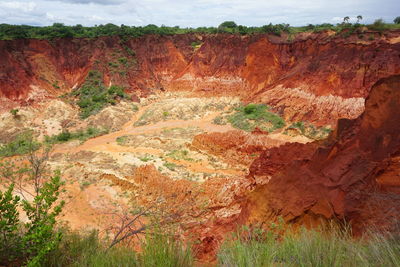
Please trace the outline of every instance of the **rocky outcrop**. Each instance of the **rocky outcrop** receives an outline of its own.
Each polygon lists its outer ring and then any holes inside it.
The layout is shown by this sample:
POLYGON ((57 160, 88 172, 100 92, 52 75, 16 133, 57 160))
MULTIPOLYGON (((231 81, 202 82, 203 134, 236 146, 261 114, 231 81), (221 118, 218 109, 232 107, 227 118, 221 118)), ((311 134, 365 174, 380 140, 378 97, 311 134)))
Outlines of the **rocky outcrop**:
POLYGON ((391 229, 400 219, 400 167, 399 163, 400 147, 400 113, 398 106, 400 102, 400 76, 393 76, 379 81, 372 87, 371 92, 365 103, 365 112, 355 120, 340 120, 336 130, 329 139, 317 147, 315 143, 303 145, 290 144, 264 152, 251 166, 249 178, 255 181, 262 180, 249 195, 243 209, 242 214, 251 223, 275 220, 281 215, 287 222, 311 225, 330 219, 346 220, 351 224, 356 235, 372 226, 383 229, 391 229), (288 150, 287 146, 299 146, 288 150))
POLYGON ((253 35, 245 36, 224 34, 212 35, 191 34, 170 36, 156 36, 150 35, 139 38, 123 40, 116 36, 91 39, 27 40, 0 41, 0 98, 2 109, 8 109, 14 104, 27 103, 66 92, 82 84, 89 70, 96 69, 104 73, 104 81, 107 85, 120 84, 136 94, 144 96, 153 90, 179 90, 192 91, 198 95, 234 95, 248 101, 259 101, 272 104, 287 117, 298 120, 307 119, 320 124, 332 123, 339 117, 356 118, 363 110, 363 100, 368 94, 369 88, 380 78, 400 73, 400 52, 399 31, 388 31, 381 35, 370 32, 361 36, 353 35, 347 38, 327 32, 315 34, 300 34, 291 39, 287 36, 253 35), (193 48, 194 41, 200 45, 193 48), (373 40, 367 37, 375 36, 373 40))

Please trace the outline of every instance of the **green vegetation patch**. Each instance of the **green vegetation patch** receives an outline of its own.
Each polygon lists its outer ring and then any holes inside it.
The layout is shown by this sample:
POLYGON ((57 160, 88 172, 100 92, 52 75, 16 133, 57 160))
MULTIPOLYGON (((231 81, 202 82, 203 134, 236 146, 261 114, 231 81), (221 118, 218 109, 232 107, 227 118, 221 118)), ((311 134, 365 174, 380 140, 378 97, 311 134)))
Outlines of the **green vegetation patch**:
POLYGON ((317 127, 310 123, 306 123, 301 121, 297 122, 292 123, 289 127, 287 127, 284 133, 288 135, 288 130, 293 129, 298 129, 301 134, 302 135, 315 140, 319 140, 327 138, 330 133, 331 133, 332 129, 327 127, 317 127))
MULTIPOLYGON (((349 23, 348 17, 345 17, 342 23, 333 24, 327 23, 313 25, 309 24, 305 26, 294 27, 284 23, 272 25, 272 23, 258 27, 241 25, 236 24, 234 21, 226 21, 222 23, 217 27, 181 28, 177 26, 173 27, 163 26, 159 27, 153 24, 145 26, 131 26, 123 25, 119 26, 111 23, 96 25, 92 27, 85 27, 79 24, 72 26, 68 26, 61 23, 55 23, 51 26, 46 26, 42 27, 38 26, 20 25, 0 24, 0 40, 8 40, 26 38, 42 39, 69 38, 80 38, 84 37, 89 38, 93 38, 103 36, 119 36, 124 48, 130 55, 134 55, 134 51, 132 51, 125 44, 129 37, 136 38, 147 34, 168 35, 193 33, 214 34, 220 33, 239 34, 245 35, 248 34, 271 34, 279 36, 285 33, 316 32, 328 30, 340 32, 344 29, 355 26, 358 27, 366 27, 371 30, 400 29, 399 17, 394 19, 393 23, 387 23, 379 19, 372 24, 368 25, 360 23, 362 16, 359 16, 357 23, 349 23)), ((192 43, 197 43, 197 40, 192 43)), ((198 46, 193 44, 193 47, 198 46)))
POLYGON ((289 231, 283 236, 279 236, 272 231, 252 230, 247 229, 240 232, 232 239, 223 245, 218 255, 218 266, 252 266, 256 267, 267 266, 377 266, 400 266, 400 242, 399 236, 394 236, 387 233, 372 233, 366 240, 362 239, 353 239, 349 231, 337 229, 326 229, 312 230, 300 229, 300 231, 289 231))
POLYGON ((271 132, 277 129, 279 129, 285 126, 285 121, 278 115, 270 111, 268 106, 263 104, 249 104, 246 106, 241 106, 235 109, 237 111, 233 114, 228 116, 228 121, 233 127, 247 131, 253 131, 257 127, 271 132))
POLYGON ((149 162, 147 161, 153 160, 153 157, 151 155, 147 155, 147 153, 145 156, 141 157, 138 158, 143 162, 149 162))
POLYGON ((169 162, 166 162, 162 165, 171 171, 175 171, 175 170, 177 167, 177 165, 173 163, 169 162))
POLYGON ((45 136, 45 143, 50 144, 62 143, 67 142, 73 140, 79 140, 84 142, 85 141, 91 138, 92 138, 109 133, 108 132, 108 130, 92 127, 90 127, 85 130, 79 130, 75 132, 71 132, 67 130, 64 131, 57 135, 49 136, 45 136))
POLYGON ((103 76, 101 72, 95 70, 91 70, 88 74, 84 83, 80 88, 72 92, 71 95, 78 98, 76 103, 80 107, 81 111, 80 115, 82 119, 88 118, 90 115, 96 114, 104 108, 109 105, 115 105, 117 100, 127 98, 127 96, 123 88, 117 85, 113 85, 107 89, 103 82, 103 76))
POLYGON ((116 138, 116 140, 117 144, 122 146, 126 144, 128 142, 129 138, 129 137, 125 135, 126 136, 121 136, 116 138))
POLYGON ((190 247, 185 246, 179 241, 173 238, 173 234, 163 233, 159 230, 155 233, 147 234, 142 243, 142 250, 139 254, 127 246, 117 246, 107 249, 108 242, 100 238, 98 231, 92 231, 88 233, 79 232, 66 229, 62 229, 62 239, 59 246, 48 254, 42 266, 88 266, 105 267, 112 266, 139 267, 193 266, 194 262, 190 247))
POLYGON ((187 150, 174 150, 170 152, 166 155, 166 156, 176 160, 184 160, 189 161, 193 161, 195 160, 191 158, 187 155, 189 155, 189 151, 187 150))
POLYGON ((26 154, 31 151, 35 151, 40 148, 40 143, 34 141, 33 136, 31 131, 26 131, 16 136, 14 140, 6 144, 2 145, 0 145, 0 157, 9 157, 17 155, 22 155, 26 154))

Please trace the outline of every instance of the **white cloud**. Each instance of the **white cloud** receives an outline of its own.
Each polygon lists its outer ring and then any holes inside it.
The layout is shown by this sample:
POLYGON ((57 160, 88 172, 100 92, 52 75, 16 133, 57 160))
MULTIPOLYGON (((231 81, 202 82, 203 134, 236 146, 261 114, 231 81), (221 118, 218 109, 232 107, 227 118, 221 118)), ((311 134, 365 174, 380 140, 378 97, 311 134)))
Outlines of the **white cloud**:
POLYGON ((0 6, 1 8, 19 10, 25 12, 29 12, 34 10, 36 7, 37 6, 36 3, 32 2, 25 2, 11 1, 8 1, 0 3, 0 6))
POLYGON ((328 0, 246 0, 105 0, 22 0, 14 1, 8 0, 4 1, 0 0, 0 23, 43 25, 49 25, 56 21, 71 25, 79 24, 88 25, 109 23, 131 25, 163 24, 173 26, 178 25, 184 27, 215 26, 226 20, 232 20, 240 24, 250 26, 258 26, 270 23, 288 23, 292 25, 305 25, 310 23, 315 24, 327 22, 336 23, 342 22, 344 16, 350 16, 352 22, 356 21, 356 17, 359 13, 364 17, 363 22, 369 23, 378 18, 382 18, 387 21, 392 21, 400 9, 400 3, 396 0, 382 0, 378 2, 373 0, 338 0, 334 1, 328 0))

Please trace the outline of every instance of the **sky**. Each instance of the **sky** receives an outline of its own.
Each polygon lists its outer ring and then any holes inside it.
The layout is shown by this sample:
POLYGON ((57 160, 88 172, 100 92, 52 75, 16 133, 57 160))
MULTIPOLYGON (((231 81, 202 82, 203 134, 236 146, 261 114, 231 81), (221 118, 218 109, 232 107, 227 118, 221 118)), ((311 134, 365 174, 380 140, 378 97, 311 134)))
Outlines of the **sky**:
POLYGON ((0 23, 33 25, 38 26, 51 25, 56 22, 72 25, 81 24, 85 26, 90 26, 111 23, 118 25, 141 26, 150 24, 186 27, 217 26, 224 21, 232 20, 239 24, 249 26, 259 26, 271 23, 287 23, 293 26, 300 26, 310 24, 330 23, 334 24, 342 22, 344 16, 349 16, 351 22, 355 22, 357 14, 363 16, 362 23, 371 23, 376 19, 381 18, 387 22, 392 22, 395 17, 400 16, 400 0, 273 0, 20 0, 16 1, 10 0, 0 0, 0 23))

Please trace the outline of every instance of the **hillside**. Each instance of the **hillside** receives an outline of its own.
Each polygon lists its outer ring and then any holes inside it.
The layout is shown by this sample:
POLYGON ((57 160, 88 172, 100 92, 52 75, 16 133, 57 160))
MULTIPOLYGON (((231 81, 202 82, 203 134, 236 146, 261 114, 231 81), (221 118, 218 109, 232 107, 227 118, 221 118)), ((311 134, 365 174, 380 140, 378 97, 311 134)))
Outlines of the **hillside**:
MULTIPOLYGON (((126 214, 130 208, 153 209, 174 221, 176 239, 193 244, 196 260, 213 263, 223 241, 240 225, 261 226, 282 221, 287 225, 312 227, 335 221, 350 224, 355 235, 361 236, 371 228, 393 231, 400 217, 399 143, 400 63, 400 30, 389 30, 381 32, 365 29, 360 33, 345 35, 331 31, 253 35, 191 33, 168 35, 145 35, 135 38, 108 36, 92 38, 57 38, 50 40, 28 39, 0 40, 0 155, 2 160, 20 162, 24 157, 27 133, 39 143, 53 145, 47 166, 53 171, 60 169, 66 190, 60 197, 67 202, 60 216, 73 229, 99 229, 104 232, 117 221, 117 214, 126 214)), ((143 218, 143 224, 155 218, 143 218)))

